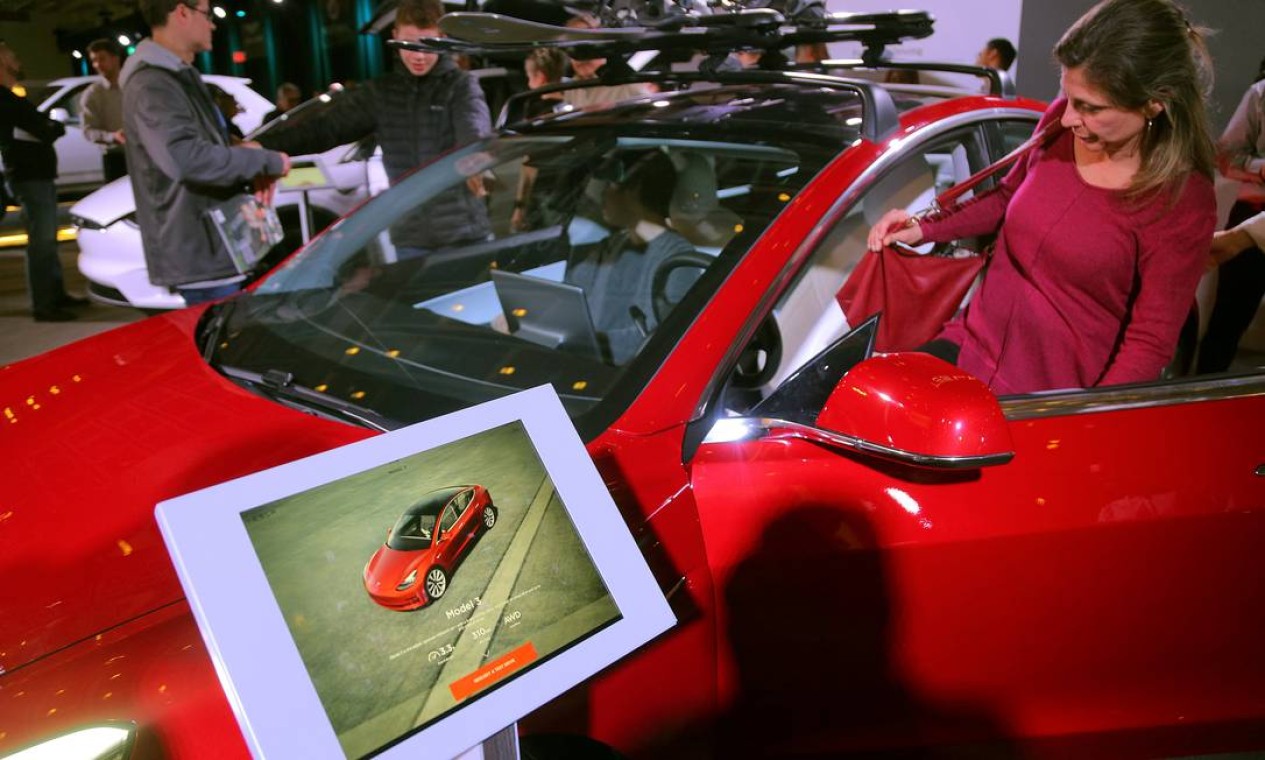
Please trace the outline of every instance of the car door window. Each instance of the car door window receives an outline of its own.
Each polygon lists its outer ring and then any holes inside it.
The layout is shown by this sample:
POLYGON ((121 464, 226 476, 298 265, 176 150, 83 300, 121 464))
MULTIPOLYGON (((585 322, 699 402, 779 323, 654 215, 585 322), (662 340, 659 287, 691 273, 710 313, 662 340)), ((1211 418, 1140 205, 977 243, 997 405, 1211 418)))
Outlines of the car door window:
POLYGON ((472 491, 467 490, 458 494, 453 501, 453 506, 455 510, 455 515, 458 517, 462 515, 470 504, 472 497, 472 491))
POLYGON ((458 513, 454 504, 450 503, 444 510, 441 520, 441 535, 447 533, 453 526, 457 519, 458 513))
POLYGON ((796 279, 774 308, 772 315, 780 341, 781 358, 758 388, 746 388, 727 403, 734 411, 744 411, 773 391, 802 366, 848 332, 849 327, 835 298, 866 250, 867 232, 890 209, 901 208, 913 214, 930 208, 936 196, 988 164, 988 152, 979 128, 961 129, 922 144, 881 169, 856 201, 837 217, 796 279))

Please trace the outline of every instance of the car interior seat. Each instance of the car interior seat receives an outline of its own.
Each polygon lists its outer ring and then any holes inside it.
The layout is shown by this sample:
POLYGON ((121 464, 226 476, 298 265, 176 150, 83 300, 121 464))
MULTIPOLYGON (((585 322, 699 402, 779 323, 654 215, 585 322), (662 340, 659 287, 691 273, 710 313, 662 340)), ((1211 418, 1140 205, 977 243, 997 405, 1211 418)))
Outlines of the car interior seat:
POLYGON ((677 151, 669 154, 677 173, 675 186, 669 204, 669 219, 671 227, 701 252, 716 256, 737 233, 741 226, 741 216, 720 204, 715 170, 711 157, 695 152, 677 151))
POLYGON ((849 326, 836 300, 836 295, 864 253, 869 229, 889 210, 899 208, 914 213, 924 210, 932 204, 937 192, 938 169, 924 158, 915 158, 900 164, 879 178, 864 195, 830 231, 791 294, 775 313, 784 346, 784 360, 764 389, 770 392, 802 365, 848 331, 849 326))

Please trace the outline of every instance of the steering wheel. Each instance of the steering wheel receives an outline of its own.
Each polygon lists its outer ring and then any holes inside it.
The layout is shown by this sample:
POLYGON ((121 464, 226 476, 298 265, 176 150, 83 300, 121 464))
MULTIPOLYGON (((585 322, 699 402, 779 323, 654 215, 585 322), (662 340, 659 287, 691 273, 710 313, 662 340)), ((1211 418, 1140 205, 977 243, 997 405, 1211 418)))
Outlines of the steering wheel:
POLYGON ((656 324, 664 320, 675 304, 667 295, 668 282, 672 274, 678 269, 691 268, 705 270, 715 262, 714 257, 691 250, 676 253, 663 260, 656 268, 652 278, 651 295, 651 302, 656 324))

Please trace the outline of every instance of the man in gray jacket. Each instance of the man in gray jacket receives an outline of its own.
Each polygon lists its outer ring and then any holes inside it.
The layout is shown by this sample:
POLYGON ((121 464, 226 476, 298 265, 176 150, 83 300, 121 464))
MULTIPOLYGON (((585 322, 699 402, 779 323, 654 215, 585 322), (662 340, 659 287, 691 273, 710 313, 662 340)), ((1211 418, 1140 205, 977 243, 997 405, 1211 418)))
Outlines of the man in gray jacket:
POLYGON ((153 37, 142 41, 127 61, 120 77, 123 87, 125 146, 150 280, 179 292, 189 306, 238 292, 244 277, 237 271, 222 242, 203 219, 204 211, 242 191, 251 182, 262 198, 269 200, 276 178, 289 173, 289 156, 255 147, 231 146, 226 123, 197 71, 190 64, 197 53, 210 50, 214 26, 208 0, 140 0, 142 15, 153 31, 153 37))

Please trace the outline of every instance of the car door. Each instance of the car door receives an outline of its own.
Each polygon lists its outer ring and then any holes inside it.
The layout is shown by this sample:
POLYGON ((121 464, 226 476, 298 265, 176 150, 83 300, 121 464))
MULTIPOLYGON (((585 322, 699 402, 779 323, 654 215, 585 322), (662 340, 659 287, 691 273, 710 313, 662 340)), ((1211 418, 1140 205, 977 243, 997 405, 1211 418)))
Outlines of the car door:
POLYGON ((450 500, 443 510, 438 523, 439 531, 436 544, 439 550, 438 554, 439 564, 446 568, 451 569, 460 553, 462 543, 457 526, 457 513, 454 502, 450 500))
MULTIPOLYGON (((718 686, 736 748, 771 753, 858 751, 901 744, 1018 744, 1037 740, 1096 755, 1171 753, 1173 747, 1204 748, 1199 739, 1214 735, 1230 746, 1265 729, 1265 553, 1265 434, 1265 373, 989 400, 1014 452, 1009 462, 986 467, 938 468, 890 461, 868 453, 889 450, 901 429, 930 427, 960 411, 940 402, 921 404, 896 388, 832 399, 832 414, 874 421, 869 448, 839 448, 816 427, 830 388, 811 394, 799 420, 779 420, 742 395, 726 395, 712 407, 710 432, 686 464, 717 592, 718 686)), ((785 341, 797 370, 813 366, 814 350, 801 346, 821 325, 811 324, 785 341)), ((805 274, 774 307, 774 314, 789 314, 810 276, 805 274)), ((778 372, 763 397, 782 387, 795 372, 778 372)), ((831 246, 851 235, 826 234, 820 245, 831 246)), ((806 266, 838 257, 829 250, 806 266)), ((989 139, 993 156, 1004 141, 989 139)))
POLYGON ((458 533, 457 539, 461 542, 457 552, 462 555, 467 549, 477 533, 479 523, 477 517, 469 508, 473 498, 473 489, 466 489, 455 496, 452 502, 457 516, 455 529, 458 533))

